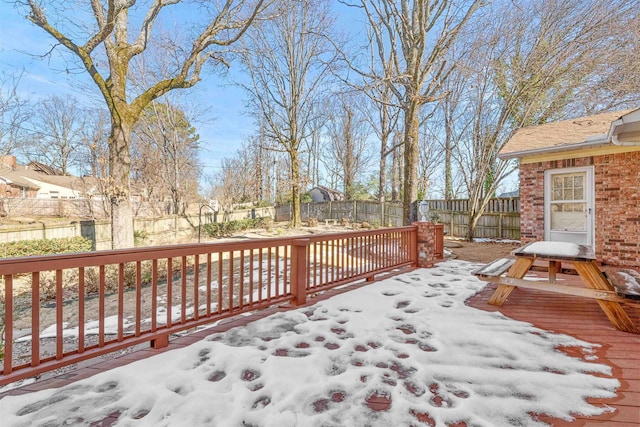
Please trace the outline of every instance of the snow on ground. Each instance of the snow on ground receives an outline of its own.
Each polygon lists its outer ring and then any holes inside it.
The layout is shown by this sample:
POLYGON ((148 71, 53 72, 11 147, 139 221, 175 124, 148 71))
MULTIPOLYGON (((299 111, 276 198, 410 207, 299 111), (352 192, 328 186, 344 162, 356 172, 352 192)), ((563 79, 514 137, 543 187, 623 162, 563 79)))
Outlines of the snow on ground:
POLYGON ((569 336, 553 334, 497 314, 466 307, 464 301, 485 286, 468 273, 479 265, 460 261, 447 261, 431 269, 421 269, 336 296, 310 307, 275 314, 242 328, 234 328, 182 349, 169 351, 58 389, 0 399, 0 417, 3 427, 89 424, 117 416, 117 425, 130 426, 365 426, 412 425, 428 419, 441 426, 462 421, 475 426, 540 425, 531 414, 545 413, 569 421, 574 414, 596 415, 605 409, 587 404, 586 397, 610 398, 620 383, 615 379, 599 377, 593 374, 611 375, 610 367, 570 357, 555 348, 559 346, 581 346, 584 355, 594 358, 592 345, 569 336), (392 403, 384 410, 373 410, 368 403, 385 396, 392 403))

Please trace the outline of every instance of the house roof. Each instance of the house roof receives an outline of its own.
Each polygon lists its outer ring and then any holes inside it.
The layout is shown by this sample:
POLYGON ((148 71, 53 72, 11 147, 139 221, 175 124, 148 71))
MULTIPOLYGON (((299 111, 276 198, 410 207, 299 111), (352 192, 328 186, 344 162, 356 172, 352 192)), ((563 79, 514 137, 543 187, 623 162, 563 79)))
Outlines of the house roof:
POLYGON ((596 115, 561 121, 518 129, 513 136, 500 151, 499 157, 505 159, 522 157, 559 151, 566 151, 574 149, 599 145, 609 145, 613 142, 611 137, 616 134, 616 129, 627 132, 618 126, 632 126, 629 121, 639 124, 640 120, 636 115, 640 114, 640 109, 604 113, 596 115))
POLYGON ((48 175, 63 176, 60 172, 53 168, 42 163, 35 161, 31 161, 28 165, 29 168, 35 170, 36 172, 48 175))
POLYGON ((329 188, 324 186, 319 185, 315 187, 310 191, 317 190, 322 194, 325 201, 340 201, 344 200, 344 194, 337 190, 329 188))
POLYGON ((20 173, 22 171, 16 171, 9 168, 1 167, 0 170, 0 178, 8 184, 11 184, 17 187, 21 188, 39 190, 40 188, 38 185, 27 179, 20 173))
POLYGON ((51 175, 34 170, 31 166, 17 165, 14 169, 6 167, 0 167, 0 177, 12 184, 24 188, 40 190, 41 186, 39 183, 50 184, 83 192, 90 189, 96 185, 96 180, 93 178, 85 179, 70 175, 51 175))

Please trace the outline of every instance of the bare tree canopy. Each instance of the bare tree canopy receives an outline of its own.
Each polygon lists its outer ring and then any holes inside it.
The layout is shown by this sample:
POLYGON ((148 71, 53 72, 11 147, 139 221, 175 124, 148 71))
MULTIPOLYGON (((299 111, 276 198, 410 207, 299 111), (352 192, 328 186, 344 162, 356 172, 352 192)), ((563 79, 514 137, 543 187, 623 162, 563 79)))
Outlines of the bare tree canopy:
POLYGON ((13 153, 18 145, 25 130, 25 125, 29 118, 30 114, 28 100, 23 97, 19 94, 18 89, 21 77, 21 73, 14 73, 12 74, 3 72, 0 76, 0 156, 8 155, 13 153))
POLYGON ((273 19, 263 22, 251 29, 246 38, 243 60, 250 76, 250 83, 243 86, 249 94, 249 108, 263 125, 266 138, 276 141, 280 149, 287 154, 290 166, 291 196, 293 206, 292 225, 297 226, 301 224, 300 207, 301 184, 300 151, 302 143, 314 133, 318 111, 314 106, 319 101, 328 73, 332 52, 331 45, 327 40, 327 34, 331 29, 332 21, 327 0, 311 0, 287 1, 279 1, 276 15, 273 19))
POLYGON ((377 67, 368 72, 359 71, 365 78, 379 84, 387 85, 403 114, 404 124, 403 144, 404 148, 404 170, 403 201, 404 223, 408 224, 415 220, 415 205, 418 195, 419 133, 422 106, 443 97, 442 86, 457 64, 445 61, 447 53, 466 24, 484 2, 480 0, 466 1, 444 0, 362 0, 360 4, 366 15, 376 53, 377 67))
POLYGON ((638 9, 634 2, 602 0, 544 0, 537 2, 524 2, 515 6, 510 2, 495 4, 490 14, 474 21, 470 29, 476 37, 467 39, 450 59, 460 64, 449 88, 450 92, 442 104, 444 117, 447 121, 447 137, 454 140, 454 154, 470 200, 468 239, 473 238, 474 229, 490 198, 494 197, 498 186, 518 166, 512 161, 503 161, 497 157, 500 150, 518 128, 638 104, 640 87, 626 84, 633 81, 635 62, 617 63, 613 58, 620 58, 618 51, 638 51, 639 39, 628 36, 628 29, 637 27, 638 9))
POLYGON ((143 110, 154 100, 172 90, 193 87, 200 79, 205 65, 226 63, 224 52, 242 36, 254 20, 264 9, 267 0, 188 1, 172 0, 151 0, 147 1, 113 0, 108 1, 90 0, 78 2, 28 0, 16 2, 17 7, 27 12, 27 18, 54 38, 58 44, 53 49, 60 47, 71 53, 69 68, 76 66, 88 73, 100 92, 110 113, 111 129, 109 140, 109 170, 110 178, 108 195, 111 202, 113 248, 133 247, 133 216, 130 197, 131 131, 143 110), (135 70, 148 76, 145 87, 129 85, 135 70), (172 22, 179 32, 173 33, 163 30, 163 22, 172 22))
POLYGON ((34 105, 29 127, 29 143, 22 145, 22 154, 28 161, 37 161, 53 168, 61 174, 66 175, 72 170, 80 166, 86 149, 82 133, 85 126, 85 119, 89 114, 80 106, 77 99, 69 96, 65 97, 51 96, 40 101, 34 105))
POLYGON ((334 102, 329 105, 328 110, 327 130, 328 142, 325 147, 324 163, 331 174, 339 178, 343 185, 343 190, 346 200, 354 200, 356 196, 356 185, 366 170, 371 159, 370 151, 367 142, 369 127, 362 110, 359 108, 363 101, 354 94, 336 94, 334 102))
POLYGON ((134 127, 132 139, 132 168, 134 172, 134 181, 143 189, 147 199, 151 201, 161 202, 170 201, 168 213, 175 214, 184 214, 188 205, 188 200, 197 199, 198 179, 201 167, 199 159, 199 136, 191 124, 191 119, 183 109, 173 103, 164 96, 162 99, 149 104, 134 127))

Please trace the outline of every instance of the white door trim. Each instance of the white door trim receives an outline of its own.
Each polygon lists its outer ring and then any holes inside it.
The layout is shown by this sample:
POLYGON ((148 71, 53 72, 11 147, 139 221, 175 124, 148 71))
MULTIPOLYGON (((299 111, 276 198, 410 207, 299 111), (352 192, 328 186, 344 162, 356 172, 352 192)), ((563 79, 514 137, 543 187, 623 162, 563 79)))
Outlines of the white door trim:
POLYGON ((544 174, 544 232, 545 240, 551 240, 551 179, 552 175, 574 173, 586 172, 586 197, 587 207, 586 244, 590 246, 595 250, 594 240, 595 228, 595 209, 594 202, 595 198, 594 179, 594 166, 586 166, 580 167, 553 169, 546 170, 544 174))

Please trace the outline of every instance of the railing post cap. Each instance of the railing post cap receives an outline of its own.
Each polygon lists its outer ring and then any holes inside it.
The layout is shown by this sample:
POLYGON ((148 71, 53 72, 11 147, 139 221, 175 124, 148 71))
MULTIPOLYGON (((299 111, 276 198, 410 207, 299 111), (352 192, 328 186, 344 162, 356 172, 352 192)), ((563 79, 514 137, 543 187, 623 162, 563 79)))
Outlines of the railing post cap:
POLYGON ((291 243, 295 246, 308 246, 310 243, 310 239, 308 238, 301 238, 299 239, 294 239, 291 243))

